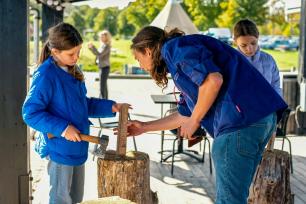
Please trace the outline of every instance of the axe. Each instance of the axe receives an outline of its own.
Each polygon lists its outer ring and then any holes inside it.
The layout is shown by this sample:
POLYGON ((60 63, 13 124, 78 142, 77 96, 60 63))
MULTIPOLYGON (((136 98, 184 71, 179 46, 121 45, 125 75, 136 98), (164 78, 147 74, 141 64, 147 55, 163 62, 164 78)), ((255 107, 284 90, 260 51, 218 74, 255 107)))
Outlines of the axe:
MULTIPOLYGON (((100 137, 90 136, 92 135, 79 134, 80 137, 82 141, 85 141, 93 143, 100 145, 98 148, 97 147, 93 153, 96 156, 100 158, 104 158, 107 146, 108 146, 109 140, 109 136, 105 135, 103 135, 100 137)), ((53 136, 51 133, 47 133, 49 139, 50 139, 54 138, 54 134, 53 136)))

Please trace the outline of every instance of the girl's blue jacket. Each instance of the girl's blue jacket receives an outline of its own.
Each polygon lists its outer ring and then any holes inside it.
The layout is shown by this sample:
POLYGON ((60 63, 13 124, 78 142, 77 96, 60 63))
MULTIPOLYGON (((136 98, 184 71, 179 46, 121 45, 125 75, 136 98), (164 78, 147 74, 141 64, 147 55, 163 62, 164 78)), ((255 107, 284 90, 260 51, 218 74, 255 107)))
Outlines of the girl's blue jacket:
POLYGON ((65 139, 61 134, 69 124, 74 125, 82 134, 89 134, 89 126, 90 124, 89 117, 112 117, 116 115, 112 111, 112 105, 116 102, 109 100, 90 98, 86 97, 86 90, 85 83, 76 79, 70 74, 66 72, 61 68, 56 65, 52 57, 49 57, 37 70, 33 75, 33 80, 29 91, 22 108, 22 115, 25 122, 34 129, 38 130, 40 134, 36 141, 36 150, 42 158, 49 155, 50 159, 58 163, 68 165, 80 165, 84 163, 88 156, 88 142, 72 142, 65 139), (53 134, 56 137, 48 140, 47 133, 53 134))
POLYGON ((287 108, 287 105, 277 92, 271 86, 267 81, 249 61, 235 49, 216 39, 205 35, 190 35, 186 36, 178 37, 169 40, 162 46, 162 56, 173 79, 176 86, 182 93, 181 102, 178 109, 181 115, 190 116, 198 100, 198 89, 206 78, 209 73, 218 72, 222 74, 223 78, 223 84, 216 100, 201 122, 201 124, 212 137, 216 137, 223 133, 236 130, 252 124, 274 112, 278 112, 278 119, 281 117, 283 110, 287 108))

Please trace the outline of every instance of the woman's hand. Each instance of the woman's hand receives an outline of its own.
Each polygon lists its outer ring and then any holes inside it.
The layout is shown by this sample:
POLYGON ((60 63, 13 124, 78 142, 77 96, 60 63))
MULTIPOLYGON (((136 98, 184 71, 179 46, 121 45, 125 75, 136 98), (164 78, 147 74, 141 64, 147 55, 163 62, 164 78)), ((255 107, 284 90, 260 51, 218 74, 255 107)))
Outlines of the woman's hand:
POLYGON ((94 47, 95 46, 91 43, 88 43, 88 48, 90 49, 94 47))
MULTIPOLYGON (((134 121, 128 121, 127 126, 127 136, 137 136, 145 132, 146 132, 144 128, 145 124, 146 123, 136 120, 132 120, 134 121)), ((113 130, 115 135, 118 135, 118 128, 114 128, 113 130)))
POLYGON ((127 130, 128 132, 128 136, 137 136, 142 134, 146 132, 144 128, 145 127, 145 123, 137 120, 131 120, 133 121, 128 121, 127 127, 128 126, 127 130))
POLYGON ((112 108, 112 112, 120 112, 122 106, 126 104, 127 105, 129 106, 129 109, 132 109, 131 105, 126 103, 116 103, 114 104, 113 104, 112 108))
POLYGON ((81 140, 79 133, 80 135, 80 131, 72 125, 68 125, 68 126, 65 133, 64 137, 68 140, 70 141, 77 142, 77 141, 80 142, 81 140))
POLYGON ((195 120, 191 117, 190 118, 185 121, 187 122, 184 122, 181 126, 180 135, 185 138, 188 139, 193 139, 193 137, 192 137, 195 131, 199 128, 200 124, 199 122, 195 120))

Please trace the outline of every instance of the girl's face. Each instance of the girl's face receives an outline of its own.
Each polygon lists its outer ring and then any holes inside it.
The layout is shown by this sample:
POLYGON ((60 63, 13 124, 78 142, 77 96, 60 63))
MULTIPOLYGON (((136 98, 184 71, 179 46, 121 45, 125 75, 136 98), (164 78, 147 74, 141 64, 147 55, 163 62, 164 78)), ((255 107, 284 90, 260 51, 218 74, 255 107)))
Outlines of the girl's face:
POLYGON ((258 48, 258 38, 257 38, 254 36, 246 35, 248 36, 239 36, 235 41, 236 44, 243 54, 244 54, 249 57, 254 56, 258 48))
POLYGON ((53 48, 52 47, 52 51, 51 49, 52 54, 57 62, 59 66, 74 66, 77 62, 79 58, 80 51, 82 47, 81 43, 80 45, 77 46, 68 50, 60 50, 53 48))
POLYGON ((153 63, 151 51, 149 48, 145 48, 145 52, 143 53, 138 51, 134 49, 133 52, 133 54, 135 58, 139 63, 140 68, 144 69, 146 71, 150 71, 152 68, 153 63))

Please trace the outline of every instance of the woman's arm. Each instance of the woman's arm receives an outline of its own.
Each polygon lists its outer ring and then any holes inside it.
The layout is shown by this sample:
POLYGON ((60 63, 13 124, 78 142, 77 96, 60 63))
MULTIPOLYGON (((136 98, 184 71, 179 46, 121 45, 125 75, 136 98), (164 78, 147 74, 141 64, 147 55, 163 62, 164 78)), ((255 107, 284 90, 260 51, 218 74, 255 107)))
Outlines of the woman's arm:
POLYGON ((217 97, 220 90, 223 82, 223 78, 221 74, 219 72, 209 73, 208 75, 202 84, 199 88, 198 95, 198 99, 194 109, 191 116, 187 121, 182 124, 181 131, 181 135, 187 138, 191 138, 192 135, 200 125, 200 122, 206 114, 214 102, 217 97))
POLYGON ((100 53, 97 48, 93 45, 90 47, 89 48, 92 52, 94 54, 98 57, 100 58, 105 56, 109 54, 110 52, 110 46, 108 45, 105 46, 101 51, 100 53))
POLYGON ((130 121, 129 123, 128 130, 129 136, 134 136, 139 135, 146 132, 153 131, 168 130, 175 129, 181 126, 188 118, 179 114, 180 113, 176 112, 172 114, 163 118, 157 120, 145 122, 135 121, 130 121))

